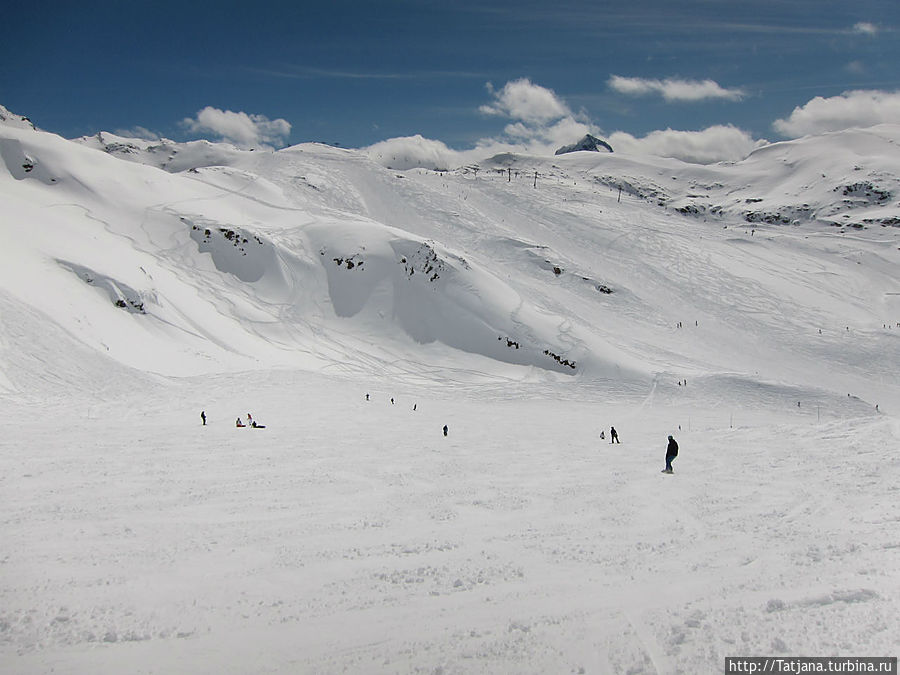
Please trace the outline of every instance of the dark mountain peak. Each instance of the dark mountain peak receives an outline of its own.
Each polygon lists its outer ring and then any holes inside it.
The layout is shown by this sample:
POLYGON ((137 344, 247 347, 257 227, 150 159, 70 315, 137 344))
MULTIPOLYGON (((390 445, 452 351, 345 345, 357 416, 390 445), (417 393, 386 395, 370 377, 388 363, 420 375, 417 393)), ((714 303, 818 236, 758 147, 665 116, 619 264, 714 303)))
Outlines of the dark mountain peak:
POLYGON ((574 144, 561 147, 554 153, 557 155, 580 151, 587 151, 600 152, 602 147, 606 151, 613 152, 613 148, 607 142, 588 134, 574 144))

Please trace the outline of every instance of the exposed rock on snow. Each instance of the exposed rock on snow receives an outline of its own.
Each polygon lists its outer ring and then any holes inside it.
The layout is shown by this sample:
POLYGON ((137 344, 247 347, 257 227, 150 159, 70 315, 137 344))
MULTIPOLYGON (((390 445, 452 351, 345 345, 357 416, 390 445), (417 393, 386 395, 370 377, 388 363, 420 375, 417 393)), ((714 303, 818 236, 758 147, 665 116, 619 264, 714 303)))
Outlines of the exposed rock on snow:
POLYGON ((21 128, 25 129, 36 130, 37 128, 29 118, 24 116, 18 115, 10 111, 0 104, 0 125, 21 128))
POLYGON ((561 147, 554 154, 559 155, 582 151, 600 152, 602 147, 604 152, 608 152, 612 153, 614 148, 605 141, 588 134, 576 143, 561 147))

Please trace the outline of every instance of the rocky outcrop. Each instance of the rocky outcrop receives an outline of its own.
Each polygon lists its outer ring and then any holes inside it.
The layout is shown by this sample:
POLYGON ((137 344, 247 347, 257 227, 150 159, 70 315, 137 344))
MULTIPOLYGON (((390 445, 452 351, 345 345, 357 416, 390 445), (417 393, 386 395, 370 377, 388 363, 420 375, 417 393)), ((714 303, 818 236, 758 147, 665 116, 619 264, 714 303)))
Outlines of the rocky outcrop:
POLYGON ((580 151, 591 151, 595 152, 606 151, 612 153, 613 149, 608 143, 589 134, 588 134, 574 144, 561 147, 554 153, 557 155, 580 151))

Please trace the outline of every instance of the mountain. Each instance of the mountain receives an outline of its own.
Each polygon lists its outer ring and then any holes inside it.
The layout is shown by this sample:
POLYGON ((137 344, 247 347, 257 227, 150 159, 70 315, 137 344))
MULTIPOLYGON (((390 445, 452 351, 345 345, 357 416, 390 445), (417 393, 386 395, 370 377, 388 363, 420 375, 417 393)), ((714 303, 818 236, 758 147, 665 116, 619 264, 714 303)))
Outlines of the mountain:
POLYGON ((130 139, 106 133, 67 141, 0 107, 0 398, 8 428, 0 437, 0 487, 4 496, 0 562, 0 663, 4 672, 428 672, 432 673, 715 672, 734 654, 889 654, 900 630, 897 510, 900 373, 900 125, 885 125, 772 144, 733 164, 703 165, 621 153, 577 152, 551 157, 505 154, 447 171, 387 169, 360 152, 310 143, 270 152, 217 143, 130 139), (661 474, 668 434, 681 445, 673 476, 661 474), (267 428, 236 428, 250 414, 267 428), (622 443, 599 437, 615 425, 622 443))
POLYGON ((581 151, 585 151, 600 152, 602 147, 606 151, 612 153, 613 149, 608 143, 589 134, 587 134, 576 143, 559 148, 554 155, 559 155, 581 151))
MULTIPOLYGON (((218 143, 127 140, 104 133, 74 142, 16 123, 3 122, 2 146, 7 268, 3 296, 47 316, 82 344, 138 370, 173 375, 273 367, 320 368, 334 361, 364 371, 369 363, 433 362, 508 375, 532 368, 581 380, 619 382, 640 388, 663 372, 786 379, 795 385, 847 389, 847 383, 824 384, 812 365, 829 358, 836 378, 860 378, 855 350, 814 337, 854 322, 872 330, 888 321, 896 279, 893 240, 899 220, 896 125, 771 145, 734 164, 700 166, 669 160, 586 153, 547 158, 510 155, 486 161, 487 171, 390 171, 352 151, 308 143, 278 151, 246 151, 218 143), (670 331, 678 322, 706 327, 689 341, 670 331), (873 233, 859 242, 840 236, 848 230, 873 233), (756 358, 761 342, 766 342, 764 363, 756 358), (861 288, 873 303, 859 303, 861 288)), ((7 361, 4 373, 21 367, 7 361)))

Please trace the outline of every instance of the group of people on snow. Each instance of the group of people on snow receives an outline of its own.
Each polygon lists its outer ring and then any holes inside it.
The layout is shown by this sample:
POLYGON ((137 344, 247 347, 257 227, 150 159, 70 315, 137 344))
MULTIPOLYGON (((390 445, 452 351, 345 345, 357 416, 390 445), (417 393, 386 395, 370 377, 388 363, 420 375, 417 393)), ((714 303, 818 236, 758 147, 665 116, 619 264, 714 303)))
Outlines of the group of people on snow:
MULTIPOLYGON (((241 428, 247 427, 256 428, 266 428, 265 425, 259 424, 248 411, 247 416, 247 423, 243 422, 241 417, 236 418, 236 427, 241 428)), ((204 410, 200 414, 201 421, 203 426, 206 426, 207 422, 207 417, 204 410)))
POLYGON ((245 427, 258 428, 265 428, 265 426, 258 423, 252 416, 248 411, 247 416, 247 420, 246 424, 242 422, 242 420, 239 416, 236 420, 236 427, 241 428, 245 427))
MULTIPOLYGON (((661 472, 669 474, 673 474, 672 462, 678 455, 678 444, 671 434, 669 435, 665 459, 665 467, 661 472)), ((265 426, 260 424, 252 418, 252 414, 248 412, 246 417, 247 423, 243 422, 241 417, 236 418, 236 428, 242 428, 248 427, 255 428, 265 428, 265 426)), ((616 443, 620 443, 619 437, 615 427, 610 426, 610 444, 616 443)), ((207 418, 204 410, 200 414, 202 425, 206 426, 207 418)), ((442 430, 445 437, 448 435, 448 426, 444 425, 442 430)), ((600 435, 600 440, 605 439, 605 432, 601 430, 600 435)), ((366 393, 366 401, 370 400, 370 394, 366 393)), ((391 403, 394 404, 394 399, 391 397, 391 403)), ((415 404, 413 410, 417 409, 415 404)))

